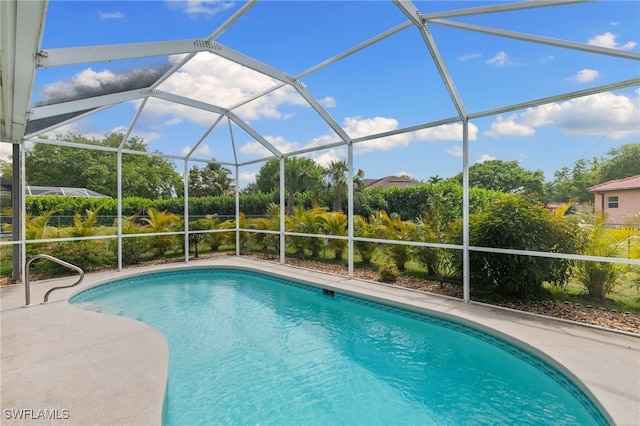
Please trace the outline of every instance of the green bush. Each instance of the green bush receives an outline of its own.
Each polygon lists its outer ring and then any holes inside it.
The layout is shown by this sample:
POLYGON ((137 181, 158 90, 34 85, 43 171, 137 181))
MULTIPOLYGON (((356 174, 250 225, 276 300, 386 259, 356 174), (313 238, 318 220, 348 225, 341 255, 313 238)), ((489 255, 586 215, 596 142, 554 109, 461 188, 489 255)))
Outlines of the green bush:
MULTIPOLYGON (((562 253, 576 253, 582 245, 581 232, 576 222, 568 218, 557 215, 540 204, 533 203, 524 196, 510 194, 503 196, 480 213, 470 217, 470 244, 474 246, 562 253)), ((568 281, 572 264, 571 260, 531 256, 503 254, 472 251, 470 255, 470 278, 474 289, 508 296, 523 297, 542 295, 543 291, 543 282, 549 282, 560 286, 568 281)))
POLYGON ((385 263, 378 268, 378 272, 380 276, 380 281, 385 282, 395 282, 400 274, 398 269, 395 264, 391 263, 385 263))
MULTIPOLYGON (((114 265, 116 261, 116 255, 110 248, 110 244, 102 240, 85 240, 83 241, 78 241, 54 243, 43 248, 42 253, 50 255, 59 259, 77 266, 87 272, 98 270, 108 265, 114 265)), ((32 270, 42 272, 47 272, 56 275, 70 273, 69 269, 48 260, 41 259, 34 262, 32 270)))

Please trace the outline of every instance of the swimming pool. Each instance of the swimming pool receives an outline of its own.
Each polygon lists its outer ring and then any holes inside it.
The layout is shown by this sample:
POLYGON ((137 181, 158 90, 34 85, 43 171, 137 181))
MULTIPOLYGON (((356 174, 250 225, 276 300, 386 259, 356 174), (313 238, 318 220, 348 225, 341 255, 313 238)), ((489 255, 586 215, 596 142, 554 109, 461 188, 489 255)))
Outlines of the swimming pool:
POLYGON ((320 289, 257 273, 226 268, 222 269, 190 269, 131 277, 84 291, 71 299, 72 303, 89 310, 131 317, 152 325, 163 333, 170 347, 170 367, 164 421, 165 425, 186 424, 459 424, 464 423, 517 424, 606 424, 606 420, 581 390, 549 365, 510 344, 482 332, 450 321, 394 308, 340 294, 326 294, 320 289))

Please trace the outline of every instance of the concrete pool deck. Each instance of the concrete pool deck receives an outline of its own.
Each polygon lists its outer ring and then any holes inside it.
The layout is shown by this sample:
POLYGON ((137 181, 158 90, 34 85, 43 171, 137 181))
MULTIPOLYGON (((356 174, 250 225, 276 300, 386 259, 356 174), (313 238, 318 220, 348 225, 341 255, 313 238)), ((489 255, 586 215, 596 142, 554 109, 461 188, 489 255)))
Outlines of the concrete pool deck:
POLYGON ((246 268, 275 274, 336 291, 457 320, 494 333, 525 348, 552 364, 578 383, 616 425, 640 425, 640 337, 570 323, 442 297, 386 285, 240 257, 227 257, 216 259, 130 269, 124 271, 88 274, 79 286, 53 292, 47 305, 41 305, 45 292, 52 287, 73 283, 76 277, 31 282, 31 307, 24 308, 24 287, 19 285, 0 288, 1 334, 1 368, 0 372, 2 425, 45 424, 72 425, 160 425, 168 367, 168 347, 161 333, 149 326, 130 319, 86 311, 70 305, 67 301, 71 295, 99 283, 151 271, 208 266, 228 266, 246 268))

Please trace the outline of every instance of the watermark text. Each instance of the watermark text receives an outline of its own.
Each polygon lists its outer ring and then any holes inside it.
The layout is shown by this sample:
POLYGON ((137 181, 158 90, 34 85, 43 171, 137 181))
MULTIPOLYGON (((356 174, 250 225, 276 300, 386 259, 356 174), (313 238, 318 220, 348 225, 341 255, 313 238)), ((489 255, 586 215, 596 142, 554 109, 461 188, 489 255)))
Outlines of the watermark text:
POLYGON ((70 410, 66 409, 42 409, 20 408, 13 408, 11 409, 3 409, 3 415, 4 419, 9 420, 65 420, 70 419, 70 410))

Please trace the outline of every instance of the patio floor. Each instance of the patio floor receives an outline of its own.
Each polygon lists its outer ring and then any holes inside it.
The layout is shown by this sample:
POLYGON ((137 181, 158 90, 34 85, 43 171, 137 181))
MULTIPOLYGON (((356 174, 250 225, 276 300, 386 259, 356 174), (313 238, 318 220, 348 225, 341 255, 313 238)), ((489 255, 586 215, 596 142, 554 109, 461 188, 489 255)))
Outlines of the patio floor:
POLYGON ((461 301, 377 283, 358 280, 241 257, 227 257, 216 259, 131 269, 125 271, 88 274, 78 287, 55 291, 46 305, 39 304, 48 288, 74 282, 76 277, 32 282, 31 289, 32 306, 24 308, 24 287, 19 285, 0 288, 1 332, 1 404, 3 425, 39 424, 92 425, 160 425, 168 369, 168 348, 162 334, 148 325, 130 319, 85 311, 68 304, 67 299, 80 290, 111 279, 157 270, 209 266, 232 266, 268 272, 336 291, 448 318, 488 331, 520 346, 548 361, 577 383, 609 417, 615 425, 640 425, 640 337, 473 303, 466 304, 461 301))

